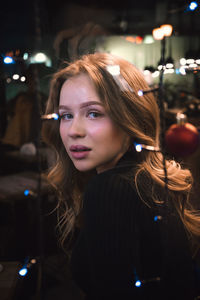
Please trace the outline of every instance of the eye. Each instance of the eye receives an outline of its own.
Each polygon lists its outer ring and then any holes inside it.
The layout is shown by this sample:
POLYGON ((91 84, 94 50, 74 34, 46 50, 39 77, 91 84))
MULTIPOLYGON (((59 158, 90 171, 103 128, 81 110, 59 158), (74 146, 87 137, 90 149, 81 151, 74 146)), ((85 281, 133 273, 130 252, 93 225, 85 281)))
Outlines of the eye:
POLYGON ((61 113, 60 115, 60 119, 63 120, 68 120, 73 119, 73 115, 69 113, 61 113))
POLYGON ((89 118, 94 119, 99 117, 102 116, 102 113, 94 111, 92 111, 88 112, 88 114, 89 118))

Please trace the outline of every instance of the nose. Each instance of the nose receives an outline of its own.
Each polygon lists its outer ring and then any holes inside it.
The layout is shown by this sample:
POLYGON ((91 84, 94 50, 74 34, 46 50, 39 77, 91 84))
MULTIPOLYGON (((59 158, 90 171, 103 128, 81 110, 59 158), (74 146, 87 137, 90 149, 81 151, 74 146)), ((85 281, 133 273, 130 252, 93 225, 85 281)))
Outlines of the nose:
POLYGON ((84 123, 80 118, 74 118, 71 122, 68 132, 68 135, 73 138, 80 137, 84 137, 85 135, 85 131, 86 133, 84 123))

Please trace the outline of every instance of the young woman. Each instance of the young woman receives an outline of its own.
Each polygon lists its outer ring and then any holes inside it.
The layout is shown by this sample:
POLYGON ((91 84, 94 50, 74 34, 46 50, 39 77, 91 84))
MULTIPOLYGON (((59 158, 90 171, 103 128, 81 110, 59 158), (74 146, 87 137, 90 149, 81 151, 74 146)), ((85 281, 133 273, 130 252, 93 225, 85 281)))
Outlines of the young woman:
POLYGON ((145 93, 139 97, 138 90, 147 91, 149 88, 139 70, 130 63, 118 57, 109 54, 97 53, 84 56, 56 73, 52 79, 46 114, 59 113, 59 121, 46 122, 44 130, 45 141, 54 148, 57 156, 55 164, 48 173, 48 179, 58 193, 58 208, 60 215, 61 240, 63 244, 71 237, 75 228, 79 225, 80 231, 74 244, 71 259, 71 268, 74 279, 86 295, 86 299, 194 299, 197 292, 194 259, 200 235, 200 215, 192 210, 189 197, 192 186, 192 178, 189 170, 183 169, 174 161, 166 160, 167 188, 162 155, 158 150, 160 146, 159 139, 160 133, 159 110, 153 93, 145 93), (141 152, 136 152, 135 147, 138 143, 144 145, 141 152))

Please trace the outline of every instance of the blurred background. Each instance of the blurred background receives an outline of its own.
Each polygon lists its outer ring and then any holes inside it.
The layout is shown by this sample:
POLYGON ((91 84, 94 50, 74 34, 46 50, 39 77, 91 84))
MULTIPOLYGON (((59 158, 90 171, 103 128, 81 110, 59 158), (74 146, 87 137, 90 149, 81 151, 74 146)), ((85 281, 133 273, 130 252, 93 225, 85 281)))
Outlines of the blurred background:
MULTIPOLYGON (((57 220, 55 209, 57 199, 45 180, 43 174, 51 165, 54 160, 54 154, 40 138, 41 128, 41 121, 48 95, 51 76, 65 61, 69 62, 86 53, 107 52, 121 56, 137 66, 143 73, 150 88, 159 87, 161 68, 164 73, 163 83, 166 130, 173 125, 178 126, 177 113, 182 113, 193 126, 184 155, 178 147, 167 155, 173 156, 192 171, 195 180, 194 189, 194 202, 199 208, 200 156, 199 138, 200 124, 200 2, 183 0, 143 0, 139 1, 131 0, 116 1, 112 0, 59 0, 55 1, 41 0, 26 1, 22 0, 1 2, 0 13, 0 294, 1 300, 13 299, 17 300, 42 299, 83 299, 83 296, 72 280, 69 268, 69 253, 65 253, 58 245, 56 224, 57 220), (157 29, 162 29, 165 24, 171 25, 170 33, 159 36, 157 29), (164 46, 164 61, 161 60, 164 46)), ((181 137, 176 133, 174 140, 181 137)))

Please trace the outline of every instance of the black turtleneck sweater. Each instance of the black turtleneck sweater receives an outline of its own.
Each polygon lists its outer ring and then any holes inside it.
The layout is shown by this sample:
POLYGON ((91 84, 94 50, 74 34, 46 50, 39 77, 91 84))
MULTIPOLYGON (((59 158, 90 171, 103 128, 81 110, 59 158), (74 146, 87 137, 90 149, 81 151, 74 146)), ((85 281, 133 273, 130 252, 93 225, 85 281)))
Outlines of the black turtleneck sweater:
POLYGON ((86 294, 86 299, 94 300, 99 299, 121 300, 138 299, 161 300, 165 299, 188 300, 194 299, 193 266, 188 240, 184 227, 175 210, 171 209, 166 218, 165 207, 161 205, 154 205, 150 195, 146 195, 147 203, 141 200, 134 186, 134 180, 135 154, 127 153, 118 163, 116 167, 95 176, 88 184, 84 197, 83 209, 84 225, 74 246, 71 259, 71 269, 74 280, 86 294), (140 287, 135 286, 137 279, 142 283, 140 287))

